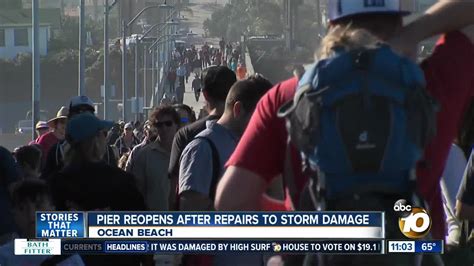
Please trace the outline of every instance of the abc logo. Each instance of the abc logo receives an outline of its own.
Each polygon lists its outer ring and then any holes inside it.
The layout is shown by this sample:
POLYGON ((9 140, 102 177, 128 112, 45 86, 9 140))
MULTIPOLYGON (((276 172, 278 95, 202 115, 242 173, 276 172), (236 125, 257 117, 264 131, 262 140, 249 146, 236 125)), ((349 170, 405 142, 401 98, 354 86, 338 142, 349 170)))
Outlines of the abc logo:
POLYGON ((431 220, 428 214, 425 209, 418 207, 413 207, 407 204, 406 200, 398 200, 395 204, 393 210, 399 214, 399 227, 402 233, 407 237, 413 239, 417 239, 425 237, 429 233, 431 226, 431 220))

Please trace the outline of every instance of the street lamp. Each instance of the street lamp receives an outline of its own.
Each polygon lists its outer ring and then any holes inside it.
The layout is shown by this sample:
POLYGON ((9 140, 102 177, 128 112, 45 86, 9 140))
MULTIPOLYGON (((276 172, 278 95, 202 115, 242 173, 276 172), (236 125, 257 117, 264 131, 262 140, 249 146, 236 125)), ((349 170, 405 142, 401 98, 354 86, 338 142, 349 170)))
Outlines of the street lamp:
MULTIPOLYGON (((152 30, 161 25, 162 27, 156 31, 159 33, 164 30, 166 26, 173 25, 177 25, 177 23, 172 20, 166 22, 162 22, 155 24, 148 29, 140 36, 137 35, 135 39, 136 46, 135 47, 135 99, 138 100, 138 92, 139 86, 138 81, 139 65, 138 61, 139 47, 140 43, 142 43, 147 35, 152 32, 152 30)), ((146 61, 147 55, 146 51, 149 50, 145 46, 143 55, 144 57, 144 72, 143 95, 143 99, 144 105, 146 105, 147 95, 147 90, 146 86, 147 77, 146 73, 147 73, 146 67, 147 65, 146 61)), ((138 102, 136 102, 135 109, 136 116, 136 120, 138 120, 139 114, 138 116, 139 110, 138 102)))
POLYGON ((161 4, 159 5, 154 5, 148 6, 139 11, 132 19, 128 22, 123 21, 122 28, 122 45, 123 49, 122 54, 122 116, 125 121, 126 119, 126 113, 127 87, 128 83, 127 72, 127 45, 126 41, 127 35, 127 31, 130 26, 146 11, 153 8, 168 9, 171 7, 165 4, 161 4))
MULTIPOLYGON (((181 37, 182 35, 183 34, 179 34, 175 33, 176 34, 165 34, 158 37, 149 47, 149 52, 153 52, 157 50, 156 54, 157 58, 156 60, 157 68, 156 79, 156 83, 159 87, 155 90, 154 95, 156 95, 156 101, 159 102, 160 96, 159 90, 160 78, 161 65, 160 52, 160 48, 161 44, 166 44, 169 40, 170 38, 177 37, 181 37)), ((162 48, 166 49, 166 45, 162 48)), ((166 67, 166 63, 162 66, 166 67)))

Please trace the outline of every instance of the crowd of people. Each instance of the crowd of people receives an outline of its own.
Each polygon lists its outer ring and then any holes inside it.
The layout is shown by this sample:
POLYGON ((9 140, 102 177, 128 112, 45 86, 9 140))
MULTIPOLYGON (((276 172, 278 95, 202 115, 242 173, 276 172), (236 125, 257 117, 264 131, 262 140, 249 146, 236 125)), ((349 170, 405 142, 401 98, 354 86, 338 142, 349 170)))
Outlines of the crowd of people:
POLYGON ((228 43, 222 38, 219 43, 219 48, 210 45, 206 42, 199 50, 193 45, 189 48, 175 48, 172 53, 169 67, 166 76, 166 80, 168 85, 167 89, 170 94, 175 95, 176 98, 171 100, 174 103, 183 103, 183 98, 185 83, 189 83, 190 77, 194 78, 192 82, 192 89, 195 94, 196 101, 199 101, 201 90, 201 74, 203 69, 212 66, 226 66, 230 69, 235 72, 239 80, 246 78, 247 74, 247 70, 245 64, 245 59, 242 58, 241 51, 241 47, 239 43, 228 43))
POLYGON ((233 48, 222 39, 217 49, 205 44, 199 51, 194 47, 188 50, 173 52, 174 62, 170 69, 181 87, 194 72, 193 90, 203 91, 208 115, 198 120, 188 105, 164 103, 155 108, 146 122, 114 122, 102 120, 95 116, 92 101, 86 96, 73 97, 68 106, 61 107, 56 116, 47 122, 39 122, 36 127, 38 138, 27 145, 11 151, 0 148, 0 265, 32 265, 44 263, 70 265, 272 265, 444 265, 435 257, 392 254, 381 256, 275 256, 251 255, 121 256, 50 256, 13 257, 13 237, 34 238, 34 211, 100 210, 123 211, 289 211, 303 209, 300 205, 312 200, 316 205, 310 181, 326 178, 328 186, 316 200, 324 198, 326 210, 365 211, 386 211, 386 238, 402 238, 397 221, 392 212, 394 202, 416 191, 432 219, 431 238, 446 240, 447 247, 444 262, 449 265, 470 265, 469 257, 456 255, 459 249, 470 243, 462 243, 462 227, 474 220, 474 122, 474 29, 468 25, 474 24, 474 5, 460 1, 442 1, 437 3, 422 16, 404 27, 402 17, 406 14, 400 5, 384 5, 375 11, 366 5, 357 7, 346 1, 339 2, 344 8, 331 1, 329 5, 331 22, 328 34, 322 41, 317 56, 318 63, 306 71, 301 66, 295 67, 295 77, 275 85, 259 74, 243 77, 236 75, 240 49, 233 48), (331 82, 336 82, 341 90, 354 87, 344 79, 357 78, 361 71, 370 71, 365 77, 377 83, 390 74, 391 82, 381 83, 385 86, 398 86, 398 70, 405 86, 414 76, 418 94, 405 94, 418 102, 398 104, 399 94, 389 104, 380 99, 388 95, 370 96, 370 82, 364 83, 362 97, 346 101, 336 108, 322 109, 321 118, 310 116, 316 108, 331 107, 339 93, 316 103, 312 102, 318 94, 307 97, 296 91, 323 87, 321 94, 329 90, 331 82), (382 182, 372 187, 367 174, 372 158, 364 157, 366 150, 376 148, 370 134, 407 130, 400 138, 409 138, 418 133, 408 144, 410 148, 419 143, 420 153, 409 162, 409 151, 397 150, 407 158, 394 158, 375 165, 386 179, 399 181, 389 184, 391 190, 380 189, 382 182), (339 174, 348 166, 338 165, 331 169, 329 161, 347 156, 335 145, 327 151, 323 144, 333 143, 335 137, 344 139, 337 145, 349 145, 355 141, 342 138, 353 133, 346 130, 350 126, 368 126, 356 133, 355 148, 346 151, 350 164, 347 176, 339 174), (443 34, 431 56, 422 63, 420 70, 410 59, 419 41, 439 34, 443 34), (347 128, 321 129, 317 140, 308 137, 315 122, 328 124, 333 117, 326 114, 337 109, 337 123, 347 123, 347 128), (385 115, 404 109, 415 117, 391 116, 412 126, 425 125, 419 131, 396 127, 385 115), (366 178, 351 185, 349 194, 343 186, 357 168, 363 171, 357 177, 366 178), (361 106, 365 118, 357 121, 344 115, 355 106, 361 106), (379 64, 384 57, 392 58, 380 69, 367 69, 371 63, 379 64), (349 61, 338 60, 347 51, 357 68, 352 72, 349 61), (392 169, 400 159, 414 168, 392 169), (381 126, 364 125, 375 114, 381 126), (429 119, 431 107, 439 106, 434 122, 429 119), (416 184, 413 188, 406 182, 416 172, 416 184), (363 51, 376 50, 376 57, 364 57, 363 51), (307 147, 318 140, 322 151, 307 147), (298 123, 302 123, 302 131, 291 131, 298 123), (334 68, 332 64, 344 61, 343 68, 334 68), (429 124, 437 131, 431 135, 429 124), (384 69, 396 69, 385 74, 384 69))

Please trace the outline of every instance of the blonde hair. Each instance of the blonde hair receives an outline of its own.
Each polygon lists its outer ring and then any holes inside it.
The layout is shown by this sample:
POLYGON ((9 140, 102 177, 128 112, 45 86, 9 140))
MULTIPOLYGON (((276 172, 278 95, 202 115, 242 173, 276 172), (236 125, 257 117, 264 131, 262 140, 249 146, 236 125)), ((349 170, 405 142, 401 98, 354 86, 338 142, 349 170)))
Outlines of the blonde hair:
POLYGON ((322 60, 329 57, 334 56, 334 48, 342 49, 347 51, 356 49, 361 48, 373 48, 382 41, 366 30, 358 28, 353 28, 350 23, 349 25, 345 26, 338 25, 333 27, 323 39, 319 48, 315 55, 315 60, 322 60))

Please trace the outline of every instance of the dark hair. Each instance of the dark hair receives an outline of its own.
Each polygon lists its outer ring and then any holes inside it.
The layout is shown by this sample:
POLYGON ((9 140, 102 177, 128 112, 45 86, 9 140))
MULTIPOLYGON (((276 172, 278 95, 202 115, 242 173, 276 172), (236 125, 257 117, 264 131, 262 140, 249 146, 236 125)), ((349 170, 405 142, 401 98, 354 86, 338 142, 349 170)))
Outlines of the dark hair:
POLYGON ((0 147, 0 187, 6 187, 13 182, 14 182, 19 179, 20 175, 20 172, 18 168, 14 158, 11 152, 7 149, 1 146, 0 147))
POLYGON ((72 107, 72 106, 70 103, 68 114, 68 118, 70 118, 78 114, 85 112, 89 112, 95 115, 95 109, 92 107, 86 104, 83 104, 72 107))
POLYGON ((267 79, 263 76, 259 74, 255 74, 244 80, 239 81, 233 85, 226 100, 226 108, 232 108, 235 102, 240 101, 245 111, 249 112, 253 110, 260 99, 265 93, 273 87, 272 83, 267 79))
POLYGON ((370 33, 383 40, 387 40, 391 38, 402 25, 403 27, 403 19, 401 15, 395 14, 391 14, 384 13, 380 14, 365 14, 355 15, 339 19, 335 21, 331 22, 331 24, 336 25, 346 26, 351 25, 352 28, 357 28, 364 29, 370 32, 370 33))
POLYGON ((471 151, 472 147, 474 144, 474 101, 471 101, 470 105, 466 109, 462 123, 460 126, 458 134, 457 141, 458 146, 462 149, 466 158, 469 158, 471 151))
POLYGON ((37 200, 39 197, 44 196, 48 198, 51 198, 49 187, 45 181, 38 179, 28 179, 17 182, 13 185, 12 190, 12 200, 13 206, 18 206, 28 200, 33 201, 37 200))
POLYGON ((42 152, 40 148, 36 145, 26 145, 18 148, 14 150, 14 155, 18 164, 22 166, 29 165, 31 168, 35 168, 40 164, 41 160, 42 152))
POLYGON ((191 108, 190 106, 183 104, 175 104, 173 106, 178 113, 179 108, 180 109, 184 110, 187 114, 190 120, 189 119, 189 123, 192 123, 196 121, 196 117, 194 112, 191 108))
POLYGON ((162 106, 155 108, 153 112, 150 115, 149 119, 151 124, 153 125, 157 123, 160 116, 169 115, 173 120, 175 124, 180 125, 180 117, 178 113, 172 106, 169 106, 165 105, 167 106, 162 106))
POLYGON ((203 87, 202 90, 206 92, 209 97, 211 101, 221 102, 225 101, 231 87, 237 80, 235 73, 231 70, 225 66, 212 66, 203 70, 201 79, 203 83, 203 87))

